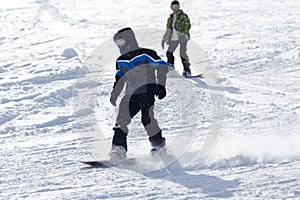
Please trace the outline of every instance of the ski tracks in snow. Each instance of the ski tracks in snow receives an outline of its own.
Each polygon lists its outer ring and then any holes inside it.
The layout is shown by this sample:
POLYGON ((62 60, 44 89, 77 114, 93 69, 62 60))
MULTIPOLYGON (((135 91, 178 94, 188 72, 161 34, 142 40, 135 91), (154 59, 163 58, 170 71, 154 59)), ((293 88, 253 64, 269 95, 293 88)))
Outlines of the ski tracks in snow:
MULTIPOLYGON (((100 2, 95 1, 81 2, 48 0, 26 1, 21 2, 14 0, 0 6, 0 14, 3 23, 0 32, 1 65, 0 70, 0 152, 2 159, 0 167, 0 199, 133 199, 216 199, 225 198, 232 199, 247 198, 251 199, 290 198, 299 198, 300 194, 298 133, 300 89, 296 83, 299 79, 299 44, 297 38, 298 33, 299 5, 297 1, 277 2, 266 0, 251 4, 235 1, 190 3, 183 0, 182 5, 192 19, 192 37, 206 48, 220 74, 223 87, 211 87, 203 80, 186 80, 188 84, 196 88, 193 98, 200 98, 198 120, 202 123, 184 124, 186 128, 196 128, 199 132, 191 148, 177 161, 161 170, 147 173, 138 173, 133 170, 113 168, 109 169, 92 169, 82 166, 77 160, 82 159, 93 159, 78 134, 74 132, 72 99, 78 71, 85 69, 83 65, 84 61, 96 46, 118 29, 126 25, 145 28, 145 20, 152 19, 152 26, 163 27, 169 12, 169 2, 155 1, 151 0, 144 2, 136 1, 132 3, 117 1, 100 2), (198 157, 199 146, 207 132, 211 118, 209 90, 224 90, 226 100, 225 107, 223 132, 211 154, 204 159, 198 157), (148 12, 136 12, 145 8, 148 12), (135 16, 134 23, 131 16, 135 16)), ((110 112, 101 122, 106 122, 104 130, 111 131, 113 114, 107 98, 113 79, 102 85, 107 91, 98 92, 100 116, 110 112)), ((162 112, 159 116, 159 121, 165 124, 164 129, 169 142, 173 139, 180 115, 176 113, 167 116, 162 112)), ((139 151, 147 151, 149 147, 141 128, 131 133, 130 146, 141 144, 139 151)), ((168 107, 176 102, 176 97, 172 96, 164 102, 158 102, 158 108, 170 112, 177 109, 168 107)), ((76 114, 93 114, 94 111, 87 109, 76 114)), ((141 125, 136 123, 133 127, 141 125)))

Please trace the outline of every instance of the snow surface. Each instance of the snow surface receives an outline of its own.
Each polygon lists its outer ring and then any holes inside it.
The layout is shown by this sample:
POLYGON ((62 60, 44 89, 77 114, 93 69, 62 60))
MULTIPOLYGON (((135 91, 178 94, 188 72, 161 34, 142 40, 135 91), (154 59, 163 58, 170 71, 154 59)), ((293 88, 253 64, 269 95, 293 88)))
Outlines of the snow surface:
MULTIPOLYGON (((156 29, 163 30, 170 11, 169 1, 149 0, 113 1, 35 0, 1 0, 0 7, 1 24, 0 35, 1 58, 0 63, 0 134, 1 154, 0 199, 224 199, 300 199, 300 91, 299 87, 300 73, 300 3, 296 0, 263 0, 181 1, 182 9, 188 13, 192 23, 189 55, 193 54, 191 46, 195 42, 205 51, 205 56, 200 58, 199 63, 209 57, 210 65, 196 64, 192 70, 199 68, 206 72, 207 79, 187 80, 169 75, 168 84, 168 96, 163 101, 157 101, 157 117, 169 143, 180 150, 186 138, 189 145, 176 161, 162 169, 143 172, 133 169, 88 169, 77 161, 102 157, 104 153, 99 151, 98 133, 88 124, 81 124, 76 118, 93 116, 93 124, 98 124, 105 136, 106 144, 110 142, 117 110, 109 104, 109 95, 114 79, 114 60, 110 60, 107 70, 100 72, 100 77, 84 80, 85 75, 90 74, 87 61, 91 60, 91 55, 100 55, 95 49, 110 39, 118 29, 129 26, 135 30, 156 29), (214 109, 223 115, 217 120, 215 136, 210 144, 213 149, 204 157, 201 151, 214 123, 214 109), (192 91, 191 103, 196 103, 196 107, 180 107, 182 90, 179 94, 175 92, 178 86, 189 87, 188 91, 192 91), (76 99, 87 88, 92 88, 95 102, 80 109, 76 104, 82 101, 76 99), (215 108, 214 96, 217 92, 222 106, 215 108), (216 85, 210 83, 212 75, 217 76, 216 85), (80 129, 91 129, 83 134, 80 129), (210 73, 209 69, 216 70, 217 74, 210 73), (180 139, 182 144, 171 142, 180 139), (183 122, 184 117, 190 119, 183 122)), ((129 153, 147 154, 149 147, 146 135, 138 117, 131 122, 129 138, 129 153)), ((177 56, 176 70, 180 72, 181 66, 177 56)), ((164 50, 156 48, 165 60, 164 50)), ((106 59, 100 56, 98 66, 106 59)), ((154 40, 152 45, 159 47, 159 43, 154 40)), ((110 51, 117 51, 114 46, 110 51)))

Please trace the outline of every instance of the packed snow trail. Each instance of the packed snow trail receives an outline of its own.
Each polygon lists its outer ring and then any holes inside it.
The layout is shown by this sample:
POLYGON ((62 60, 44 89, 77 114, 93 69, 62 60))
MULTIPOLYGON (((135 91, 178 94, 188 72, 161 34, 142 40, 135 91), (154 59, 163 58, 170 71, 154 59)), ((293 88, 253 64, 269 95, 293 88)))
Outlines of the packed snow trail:
MULTIPOLYGON (((299 3, 295 0, 288 1, 254 0, 249 1, 229 0, 214 2, 199 1, 191 3, 185 0, 180 1, 183 10, 190 16, 192 24, 190 47, 195 43, 201 47, 209 58, 211 65, 219 74, 221 87, 215 86, 207 82, 209 75, 203 80, 188 79, 183 82, 191 87, 199 110, 196 120, 183 125, 179 122, 183 113, 177 110, 178 97, 172 90, 184 80, 170 77, 169 97, 163 101, 157 101, 158 117, 169 143, 180 134, 175 131, 184 128, 198 130, 192 136, 193 142, 179 158, 161 170, 142 172, 123 168, 91 169, 84 166, 77 160, 90 160, 101 155, 95 155, 86 144, 87 138, 82 138, 75 116, 94 115, 106 136, 106 145, 111 140, 116 111, 108 102, 114 74, 114 60, 107 66, 112 66, 111 71, 102 74, 96 82, 90 81, 78 86, 95 88, 97 92, 93 109, 84 109, 74 113, 74 98, 78 95, 73 89, 87 71, 85 63, 93 52, 121 28, 129 26, 138 31, 150 28, 164 30, 167 18, 170 13, 170 2, 153 0, 125 2, 116 0, 103 2, 95 1, 50 0, 24 1, 13 0, 0 3, 0 17, 1 21, 0 38, 1 57, 0 62, 0 145, 1 149, 0 182, 0 199, 133 199, 223 199, 281 199, 285 198, 300 199, 300 161, 299 136, 300 92, 298 84, 300 77, 299 3), (212 122, 212 93, 222 91, 224 95, 224 116, 221 128, 214 147, 204 159, 199 152, 212 122)), ((129 138, 130 153, 148 154, 149 145, 143 129, 137 117, 132 123, 129 138)), ((180 62, 177 57, 176 69, 180 73, 180 62)), ((164 51, 157 49, 163 57, 164 51)), ((182 138, 190 139, 181 133, 182 138)), ((199 62, 206 61, 202 57, 199 62)), ((187 52, 191 55, 196 52, 187 52)))

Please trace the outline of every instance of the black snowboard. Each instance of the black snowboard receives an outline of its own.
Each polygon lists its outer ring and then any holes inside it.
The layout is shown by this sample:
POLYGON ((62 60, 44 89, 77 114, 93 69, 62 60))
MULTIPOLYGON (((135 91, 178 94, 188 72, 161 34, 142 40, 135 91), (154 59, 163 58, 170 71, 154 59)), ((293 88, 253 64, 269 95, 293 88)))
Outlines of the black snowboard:
POLYGON ((134 165, 136 161, 136 159, 134 158, 128 158, 127 160, 120 162, 122 163, 115 164, 110 161, 111 160, 95 161, 78 161, 84 164, 90 166, 88 167, 99 168, 105 168, 116 167, 122 165, 134 165))
POLYGON ((198 74, 196 75, 187 76, 184 78, 205 78, 204 74, 198 74))

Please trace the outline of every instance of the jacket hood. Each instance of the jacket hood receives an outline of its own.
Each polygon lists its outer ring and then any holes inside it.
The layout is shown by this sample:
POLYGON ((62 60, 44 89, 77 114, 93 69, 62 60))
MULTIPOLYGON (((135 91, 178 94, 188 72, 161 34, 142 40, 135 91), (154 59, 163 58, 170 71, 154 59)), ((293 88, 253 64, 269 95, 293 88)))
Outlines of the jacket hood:
POLYGON ((134 50, 138 48, 138 44, 133 31, 130 27, 128 27, 120 30, 115 34, 113 38, 115 42, 118 46, 120 50, 121 54, 126 53, 130 51, 134 50), (118 40, 124 40, 122 45, 118 45, 116 41, 118 40))

